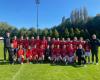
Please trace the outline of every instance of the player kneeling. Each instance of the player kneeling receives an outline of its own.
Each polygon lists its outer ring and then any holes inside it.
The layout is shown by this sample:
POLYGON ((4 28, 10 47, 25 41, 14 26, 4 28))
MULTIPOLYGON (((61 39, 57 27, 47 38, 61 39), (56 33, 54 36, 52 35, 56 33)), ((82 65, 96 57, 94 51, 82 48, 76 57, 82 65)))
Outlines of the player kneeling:
POLYGON ((41 45, 39 49, 38 47, 38 61, 41 63, 43 63, 44 59, 44 52, 45 48, 44 50, 43 45, 41 45))
POLYGON ((85 54, 86 60, 88 57, 88 64, 90 64, 90 60, 91 52, 91 47, 89 41, 90 40, 86 40, 85 47, 84 45, 85 54))
POLYGON ((78 65, 84 64, 86 67, 85 63, 86 64, 85 56, 85 52, 81 44, 80 44, 76 52, 76 55, 78 59, 78 65))
POLYGON ((9 57, 9 60, 10 64, 14 64, 16 61, 16 57, 14 53, 14 48, 12 42, 11 45, 9 57))
POLYGON ((61 62, 62 59, 61 54, 61 50, 59 45, 57 45, 57 48, 55 50, 55 56, 56 54, 55 60, 57 64, 61 62))
POLYGON ((27 63, 31 63, 33 59, 32 56, 32 51, 30 45, 26 51, 26 57, 27 63))
POLYGON ((55 50, 56 49, 54 45, 52 43, 51 50, 51 59, 52 63, 55 63, 56 59, 55 50))
POLYGON ((66 50, 66 45, 64 45, 61 50, 62 60, 64 64, 66 64, 68 60, 67 49, 66 50))
POLYGON ((34 63, 38 63, 38 52, 37 54, 38 50, 36 45, 34 45, 34 48, 33 46, 32 50, 33 62, 34 63))
POLYGON ((18 50, 17 53, 17 57, 18 63, 23 64, 24 60, 24 50, 22 46, 23 45, 20 45, 18 50))
POLYGON ((51 60, 51 50, 49 45, 48 45, 45 51, 45 62, 50 62, 51 60))
POLYGON ((69 63, 73 64, 75 60, 75 49, 74 49, 72 44, 71 43, 67 49, 69 60, 68 59, 69 63))

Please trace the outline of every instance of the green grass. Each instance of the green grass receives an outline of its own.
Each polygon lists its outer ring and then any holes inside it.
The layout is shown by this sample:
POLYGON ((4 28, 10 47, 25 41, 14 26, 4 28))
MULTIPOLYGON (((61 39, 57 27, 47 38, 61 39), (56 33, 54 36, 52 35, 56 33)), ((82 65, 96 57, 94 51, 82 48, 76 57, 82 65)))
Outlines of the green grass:
MULTIPOLYGON (((86 66, 88 67, 82 67, 66 66, 53 66, 49 64, 26 64, 20 65, 16 64, 18 65, 1 64, 0 65, 0 80, 100 80, 100 64, 98 65, 93 65, 91 64, 86 66)), ((0 43, 0 58, 2 61, 3 57, 3 45, 4 44, 0 43)))

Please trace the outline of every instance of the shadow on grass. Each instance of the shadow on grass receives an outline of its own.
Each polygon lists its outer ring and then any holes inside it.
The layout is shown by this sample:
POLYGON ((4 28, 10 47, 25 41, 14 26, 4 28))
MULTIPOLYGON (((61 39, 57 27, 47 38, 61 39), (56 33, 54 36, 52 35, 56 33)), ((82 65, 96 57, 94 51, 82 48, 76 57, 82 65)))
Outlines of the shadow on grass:
MULTIPOLYGON (((8 60, 4 61, 3 59, 0 59, 0 65, 10 65, 10 64, 8 60)), ((15 64, 17 65, 16 62, 15 64)))
POLYGON ((0 60, 0 65, 8 65, 9 63, 9 61, 5 61, 4 63, 4 60, 0 60))
MULTIPOLYGON (((72 64, 65 64, 61 63, 55 64, 48 62, 44 62, 42 63, 31 63, 34 64, 49 64, 51 66, 58 66, 58 67, 62 66, 66 67, 70 66, 75 68, 79 68, 84 66, 80 66, 76 63, 72 64)), ((9 61, 8 60, 4 62, 4 60, 2 59, 0 59, 0 65, 10 65, 9 61)), ((13 65, 19 65, 19 63, 17 62, 13 65)), ((23 63, 26 64, 26 61, 23 63)))
POLYGON ((80 66, 76 63, 72 64, 50 64, 50 66, 63 66, 67 67, 65 66, 69 67, 72 66, 70 67, 79 68, 84 66, 80 66))

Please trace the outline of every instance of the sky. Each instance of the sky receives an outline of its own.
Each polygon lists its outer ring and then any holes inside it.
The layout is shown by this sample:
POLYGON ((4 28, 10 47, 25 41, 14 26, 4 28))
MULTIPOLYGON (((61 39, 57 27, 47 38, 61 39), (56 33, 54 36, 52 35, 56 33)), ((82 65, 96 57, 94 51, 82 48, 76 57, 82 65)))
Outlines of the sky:
MULTIPOLYGON (((100 13, 100 0, 40 0, 39 11, 39 28, 43 29, 46 28, 50 28, 61 23, 62 18, 64 15, 67 19, 70 15, 71 11, 77 8, 78 9, 83 8, 81 7, 86 7, 88 11, 89 16, 94 16, 98 13, 100 13)), ((7 22, 7 23, 17 27, 18 28, 27 27, 25 28, 35 27, 36 29, 36 7, 35 0, 0 0, 0 22, 7 22)))

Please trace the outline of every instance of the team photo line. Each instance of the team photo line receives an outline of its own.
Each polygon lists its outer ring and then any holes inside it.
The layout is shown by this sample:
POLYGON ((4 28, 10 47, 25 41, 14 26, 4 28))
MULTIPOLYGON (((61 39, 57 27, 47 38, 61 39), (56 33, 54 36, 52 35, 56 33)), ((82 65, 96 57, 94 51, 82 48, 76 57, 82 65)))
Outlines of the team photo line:
POLYGON ((91 37, 91 39, 88 39, 84 40, 83 37, 80 37, 79 39, 76 37, 72 38, 74 39, 69 38, 65 39, 66 38, 62 38, 60 41, 60 38, 55 38, 47 37, 46 39, 45 35, 41 40, 39 35, 38 37, 37 35, 36 39, 32 36, 30 40, 29 37, 26 37, 25 40, 23 36, 22 35, 20 39, 17 38, 17 36, 14 36, 11 40, 10 35, 10 34, 11 33, 7 32, 4 38, 4 62, 6 62, 6 55, 8 50, 9 58, 9 63, 11 64, 20 63, 18 64, 23 64, 25 62, 29 64, 30 63, 45 63, 43 62, 54 64, 63 64, 65 65, 70 64, 81 65, 86 66, 87 62, 89 65, 90 63, 94 64, 94 62, 95 62, 97 66, 98 64, 98 48, 100 45, 100 43, 99 38, 98 40, 96 36, 94 33, 91 37), (91 58, 92 56, 92 60, 91 58), (94 59, 95 56, 95 60, 94 59))

